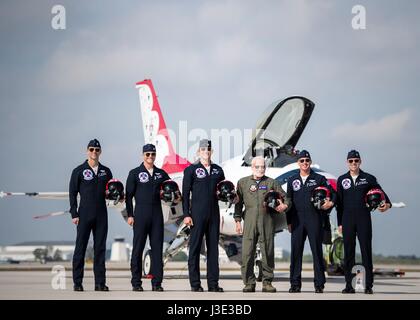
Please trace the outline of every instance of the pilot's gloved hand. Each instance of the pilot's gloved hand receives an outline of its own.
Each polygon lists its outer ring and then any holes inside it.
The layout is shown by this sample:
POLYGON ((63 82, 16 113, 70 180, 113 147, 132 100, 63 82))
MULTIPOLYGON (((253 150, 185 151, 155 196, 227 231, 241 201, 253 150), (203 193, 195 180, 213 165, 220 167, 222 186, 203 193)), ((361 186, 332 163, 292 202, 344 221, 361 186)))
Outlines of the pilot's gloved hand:
POLYGON ((285 204, 281 202, 280 203, 275 209, 276 211, 280 213, 285 211, 286 209, 287 211, 288 206, 285 204))
POLYGON ((236 230, 237 234, 240 234, 238 235, 242 234, 242 226, 240 221, 236 221, 236 230))
POLYGON ((128 217, 127 222, 130 226, 133 226, 134 222, 134 217, 128 217))
POLYGON ((334 206, 334 202, 330 201, 329 197, 328 199, 327 197, 326 200, 324 204, 322 205, 321 209, 323 210, 327 210, 333 207, 334 206))
POLYGON ((185 217, 183 221, 187 226, 193 226, 193 222, 191 217, 185 217))
POLYGON ((182 197, 180 192, 178 191, 176 192, 175 193, 175 198, 173 202, 174 203, 176 204, 182 201, 182 197))
POLYGON ((232 201, 232 204, 237 204, 239 201, 239 195, 238 197, 237 193, 232 201))
POLYGON ((390 204, 389 203, 386 203, 382 204, 382 205, 378 207, 378 210, 383 213, 383 212, 387 211, 390 207, 390 204))

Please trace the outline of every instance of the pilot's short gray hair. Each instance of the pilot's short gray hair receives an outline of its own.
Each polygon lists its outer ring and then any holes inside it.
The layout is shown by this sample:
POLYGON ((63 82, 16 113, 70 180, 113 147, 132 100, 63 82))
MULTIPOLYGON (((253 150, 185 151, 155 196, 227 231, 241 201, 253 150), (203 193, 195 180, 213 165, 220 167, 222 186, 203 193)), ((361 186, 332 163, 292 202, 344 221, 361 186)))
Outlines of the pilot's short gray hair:
POLYGON ((252 166, 256 166, 255 165, 258 160, 262 160, 263 161, 265 166, 266 166, 266 164, 265 159, 261 156, 257 156, 253 158, 251 164, 252 166))

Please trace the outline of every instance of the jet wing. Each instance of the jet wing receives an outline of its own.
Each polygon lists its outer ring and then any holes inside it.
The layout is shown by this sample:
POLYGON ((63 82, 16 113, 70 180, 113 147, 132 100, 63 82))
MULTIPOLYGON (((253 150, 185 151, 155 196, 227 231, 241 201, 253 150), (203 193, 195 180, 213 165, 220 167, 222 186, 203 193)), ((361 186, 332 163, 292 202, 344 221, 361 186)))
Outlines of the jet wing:
POLYGON ((403 202, 401 202, 395 203, 393 201, 392 206, 394 208, 405 208, 406 206, 407 205, 403 202))
POLYGON ((0 194, 0 198, 16 196, 26 196, 38 198, 43 199, 64 200, 68 199, 70 197, 69 196, 68 192, 5 192, 1 191, 0 194))
MULTIPOLYGON (((120 213, 122 217, 126 222, 128 218, 128 216, 127 211, 124 204, 120 203, 118 203, 115 205, 113 201, 107 201, 107 206, 111 208, 117 208, 120 213)), ((61 211, 53 212, 45 214, 33 216, 33 219, 43 219, 51 217, 59 216, 67 214, 70 214, 70 211, 66 210, 67 211, 61 211)))
MULTIPOLYGON (((69 200, 69 192, 6 192, 0 191, 0 198, 8 197, 23 196, 27 196, 41 199, 54 200, 69 200)), ((121 214, 124 220, 127 220, 128 215, 126 211, 124 202, 119 202, 115 204, 114 201, 107 200, 106 203, 108 208, 116 208, 121 214)), ((43 219, 51 217, 69 214, 68 210, 62 211, 55 212, 39 215, 32 217, 35 219, 43 219)))
MULTIPOLYGON (((311 116, 315 106, 313 102, 306 98, 299 96, 293 96, 282 100, 276 101, 267 108, 263 113, 254 130, 250 146, 245 154, 243 166, 249 166, 253 157, 257 155, 269 156, 268 152, 270 148, 285 149, 293 149, 296 145, 311 116)), ((272 154, 273 159, 277 156, 272 154)))

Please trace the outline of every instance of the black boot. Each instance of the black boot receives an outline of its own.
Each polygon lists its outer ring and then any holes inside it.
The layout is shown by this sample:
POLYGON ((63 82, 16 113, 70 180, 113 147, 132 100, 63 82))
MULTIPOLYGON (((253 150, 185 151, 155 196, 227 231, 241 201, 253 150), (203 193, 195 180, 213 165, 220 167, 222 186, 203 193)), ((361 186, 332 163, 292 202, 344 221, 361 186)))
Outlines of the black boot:
POLYGON ((203 292, 204 291, 202 287, 200 286, 196 287, 191 287, 191 291, 194 292, 203 292))
POLYGON ((365 289, 364 293, 367 294, 373 294, 373 291, 371 287, 369 287, 365 289))
POLYGON ((101 291, 106 292, 104 291, 109 291, 109 290, 108 286, 104 285, 95 285, 95 289, 93 290, 97 291, 101 291))
POLYGON ((298 286, 293 286, 293 284, 289 290, 289 293, 299 293, 301 292, 301 288, 298 286))
POLYGON ((84 290, 83 286, 80 284, 75 284, 73 288, 75 290, 73 291, 83 292, 84 290))
POLYGON ((162 286, 160 285, 155 285, 157 286, 152 286, 152 291, 163 292, 164 290, 162 286))
POLYGON ((342 294, 353 294, 355 293, 355 289, 351 286, 348 286, 348 285, 342 290, 342 294))
POLYGON ((217 292, 221 293, 219 292, 224 292, 223 288, 222 288, 218 286, 214 287, 209 287, 208 290, 210 292, 217 292))

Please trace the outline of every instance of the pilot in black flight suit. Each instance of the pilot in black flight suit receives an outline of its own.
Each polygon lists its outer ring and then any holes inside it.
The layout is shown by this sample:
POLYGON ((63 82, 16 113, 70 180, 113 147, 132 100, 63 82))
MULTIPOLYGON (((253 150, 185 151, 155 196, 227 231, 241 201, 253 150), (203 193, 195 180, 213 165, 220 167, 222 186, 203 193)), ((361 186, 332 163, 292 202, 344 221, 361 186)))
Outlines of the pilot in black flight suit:
POLYGON ((201 286, 199 266, 203 235, 206 239, 207 259, 207 278, 208 290, 211 292, 223 292, 223 290, 219 285, 219 251, 218 253, 220 226, 220 215, 218 202, 216 194, 216 187, 219 182, 225 179, 224 173, 221 167, 211 162, 211 153, 212 155, 211 141, 204 139, 199 142, 199 154, 200 160, 191 165, 184 170, 183 185, 183 201, 184 223, 191 226, 191 233, 189 243, 189 257, 188 262, 191 290, 195 292, 202 292, 203 288, 201 286), (192 195, 190 203, 190 192, 192 195))
POLYGON ((156 147, 152 144, 146 144, 143 149, 144 162, 138 167, 130 171, 127 179, 126 188, 126 206, 128 217, 127 223, 132 225, 134 232, 132 256, 131 261, 132 282, 133 291, 143 291, 141 278, 142 274, 142 257, 147 237, 149 236, 151 251, 151 260, 152 290, 161 292, 164 288, 161 286, 163 275, 163 263, 162 258, 164 230, 164 224, 160 194, 161 184, 165 181, 170 179, 167 173, 163 170, 153 165, 156 158, 156 147), (135 200, 135 207, 134 212, 132 200, 134 196, 135 200))
POLYGON ((93 233, 94 247, 94 261, 95 291, 110 291, 106 284, 105 267, 106 242, 108 226, 107 208, 105 198, 105 194, 107 182, 113 177, 110 169, 99 163, 99 157, 101 153, 101 146, 98 140, 95 139, 90 141, 87 147, 88 159, 82 164, 73 170, 70 181, 69 188, 70 212, 72 217, 73 223, 77 225, 77 235, 73 260, 73 279, 75 291, 83 291, 82 280, 83 282, 85 254, 91 232, 93 233), (80 204, 78 209, 77 205, 77 197, 80 193, 80 204))
POLYGON ((301 281, 302 261, 303 251, 306 238, 308 236, 313 258, 314 272, 314 285, 316 293, 322 293, 326 281, 322 247, 323 233, 324 210, 328 210, 334 206, 336 196, 333 189, 324 176, 316 173, 311 169, 311 157, 308 151, 304 150, 299 153, 298 160, 298 164, 300 168, 300 172, 290 177, 287 184, 287 193, 292 202, 292 207, 286 214, 288 226, 291 233, 291 254, 290 277, 291 287, 289 293, 297 293, 301 291, 301 281), (312 193, 314 189, 321 186, 325 187, 330 190, 331 198, 322 206, 322 210, 317 210, 311 202, 312 193))
MULTIPOLYGON (((352 285, 352 269, 355 264, 355 257, 356 235, 359 241, 362 258, 362 262, 366 273, 365 294, 372 294, 373 280, 372 245, 372 230, 371 211, 366 207, 365 197, 368 191, 372 189, 382 189, 374 176, 365 172, 360 169, 361 161, 360 153, 356 150, 352 150, 348 153, 347 160, 349 172, 339 177, 337 181, 337 218, 339 227, 343 234, 344 248, 344 263, 346 286, 342 293, 356 293, 352 285)), ((385 193, 385 204, 378 208, 379 211, 384 212, 389 209, 392 205, 388 197, 385 193)))

